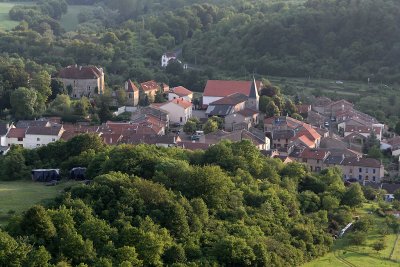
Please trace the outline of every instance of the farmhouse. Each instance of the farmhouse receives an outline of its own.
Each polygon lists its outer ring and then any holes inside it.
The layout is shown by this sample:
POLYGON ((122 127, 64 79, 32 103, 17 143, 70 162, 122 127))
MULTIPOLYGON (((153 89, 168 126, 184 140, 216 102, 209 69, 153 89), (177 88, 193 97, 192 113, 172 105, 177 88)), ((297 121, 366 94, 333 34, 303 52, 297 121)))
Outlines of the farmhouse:
POLYGON ((81 66, 75 65, 73 66, 69 66, 60 70, 58 76, 65 86, 69 91, 70 96, 74 98, 80 98, 84 96, 88 97, 92 97, 96 94, 104 94, 104 74, 103 69, 93 66, 81 66))

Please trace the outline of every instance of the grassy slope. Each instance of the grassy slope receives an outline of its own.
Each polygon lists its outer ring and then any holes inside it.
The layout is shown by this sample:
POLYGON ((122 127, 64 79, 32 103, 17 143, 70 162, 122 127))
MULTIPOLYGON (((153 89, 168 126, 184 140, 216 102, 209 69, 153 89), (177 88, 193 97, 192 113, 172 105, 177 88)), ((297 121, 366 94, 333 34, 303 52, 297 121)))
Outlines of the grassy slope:
POLYGON ((67 14, 66 14, 61 18, 60 23, 62 26, 66 31, 74 31, 78 25, 79 23, 77 15, 81 12, 87 10, 89 10, 94 8, 93 6, 75 5, 69 5, 67 14))
POLYGON ((9 182, 0 182, 0 224, 4 224, 9 217, 8 211, 12 210, 16 212, 16 213, 20 213, 24 211, 35 204, 51 199, 55 197, 65 188, 75 183, 70 181, 62 182, 55 186, 46 186, 42 183, 37 183, 29 181, 11 181, 9 182))
POLYGON ((18 23, 19 22, 10 20, 9 15, 8 16, 9 10, 17 3, 0 3, 0 30, 9 30, 18 25, 18 23))
MULTIPOLYGON (((400 262, 396 262, 398 256, 400 252, 400 245, 398 242, 394 250, 395 252, 391 260, 389 257, 395 244, 396 235, 392 234, 386 236, 386 243, 387 247, 383 250, 379 252, 374 251, 371 246, 375 242, 382 237, 379 233, 379 228, 385 219, 373 214, 374 218, 374 227, 368 234, 367 243, 362 246, 354 246, 348 245, 348 241, 345 234, 345 237, 336 241, 331 252, 324 256, 304 265, 304 267, 323 267, 360 266, 364 267, 387 266, 400 266, 400 262)), ((371 205, 366 205, 363 209, 359 210, 359 215, 362 216, 366 214, 372 207, 371 205)))

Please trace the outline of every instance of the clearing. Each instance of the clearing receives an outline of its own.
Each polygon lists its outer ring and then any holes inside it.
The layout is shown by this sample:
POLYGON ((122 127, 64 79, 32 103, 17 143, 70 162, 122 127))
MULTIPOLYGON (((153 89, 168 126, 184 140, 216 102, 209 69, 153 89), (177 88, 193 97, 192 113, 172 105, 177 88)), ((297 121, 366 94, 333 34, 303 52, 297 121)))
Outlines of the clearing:
POLYGON ((58 185, 54 186, 46 186, 42 183, 38 183, 30 181, 0 181, 0 225, 6 223, 9 218, 14 214, 12 213, 18 214, 28 209, 35 204, 42 203, 47 200, 55 198, 58 195, 67 187, 77 183, 74 181, 61 181, 58 185))
POLYGON ((11 8, 16 5, 19 4, 25 4, 23 3, 17 3, 15 2, 11 3, 3 2, 1 3, 0 4, 0 30, 9 30, 13 28, 19 24, 19 22, 11 20, 8 15, 11 8))
POLYGON ((82 12, 83 11, 91 10, 95 8, 95 6, 81 5, 68 5, 68 10, 66 14, 62 16, 61 20, 60 21, 61 26, 67 31, 75 31, 79 23, 78 18, 78 14, 82 12))
MULTIPOLYGON (((360 266, 364 267, 387 266, 400 266, 400 262, 398 258, 400 251, 400 241, 396 243, 396 234, 390 234, 386 235, 386 248, 379 252, 372 249, 371 245, 373 244, 382 237, 379 231, 380 227, 384 222, 385 218, 379 217, 376 213, 372 213, 374 221, 373 228, 366 234, 368 235, 366 244, 360 246, 350 245, 346 234, 335 242, 331 252, 322 257, 308 263, 302 267, 351 267, 360 266), (392 250, 395 251, 390 259, 392 250)), ((374 209, 374 206, 370 204, 366 204, 363 208, 357 211, 357 212, 361 217, 374 209)))

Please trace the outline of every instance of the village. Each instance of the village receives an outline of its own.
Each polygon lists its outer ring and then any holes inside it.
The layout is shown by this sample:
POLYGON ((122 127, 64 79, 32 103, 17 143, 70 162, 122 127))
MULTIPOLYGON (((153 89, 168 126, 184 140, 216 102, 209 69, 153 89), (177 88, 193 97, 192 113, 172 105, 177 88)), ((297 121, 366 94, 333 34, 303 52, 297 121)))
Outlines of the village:
MULTIPOLYGON (((367 142, 378 142, 382 150, 391 151, 393 157, 400 155, 400 137, 386 138, 394 135, 389 133, 387 127, 374 118, 357 110, 352 103, 345 100, 334 101, 325 97, 318 97, 310 104, 296 104, 296 113, 300 114, 303 120, 299 120, 283 114, 269 117, 259 110, 260 92, 263 87, 262 81, 253 79, 246 81, 222 80, 208 80, 202 95, 182 86, 170 87, 166 84, 152 80, 140 83, 129 80, 125 82, 124 87, 127 99, 126 105, 119 107, 114 115, 129 114, 129 119, 125 121, 108 121, 100 125, 92 125, 86 122, 78 123, 63 123, 59 117, 46 117, 33 120, 23 120, 13 123, 0 125, 1 151, 5 155, 13 144, 30 149, 46 145, 59 140, 69 140, 75 136, 84 133, 91 133, 100 136, 105 143, 110 145, 127 144, 151 144, 164 147, 178 147, 191 150, 204 150, 223 140, 236 141, 249 140, 267 157, 275 158, 287 163, 294 161, 304 163, 314 172, 320 172, 326 168, 336 166, 342 170, 344 180, 349 183, 358 182, 365 186, 371 184, 375 187, 385 187, 390 195, 399 187, 395 183, 388 187, 386 183, 398 176, 398 167, 387 170, 381 160, 366 155, 364 150, 367 142), (155 97, 163 99, 155 104, 155 97), (216 127, 209 128, 210 120, 216 127)), ((74 65, 60 70, 57 77, 62 81, 71 97, 76 99, 103 94, 105 90, 104 73, 102 68, 91 66, 80 66, 74 65)), ((161 64, 164 68, 170 60, 175 60, 176 56, 170 53, 163 55, 161 64)))

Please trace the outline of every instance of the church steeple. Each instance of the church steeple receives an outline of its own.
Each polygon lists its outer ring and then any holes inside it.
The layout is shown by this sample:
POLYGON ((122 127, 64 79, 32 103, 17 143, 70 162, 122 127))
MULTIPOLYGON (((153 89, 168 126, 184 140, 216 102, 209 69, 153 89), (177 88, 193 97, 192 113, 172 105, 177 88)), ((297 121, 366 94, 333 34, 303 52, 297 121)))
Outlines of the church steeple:
POLYGON ((249 108, 251 108, 257 110, 259 109, 259 97, 257 85, 255 79, 253 75, 253 80, 251 86, 249 95, 249 99, 248 104, 249 102, 249 108))

